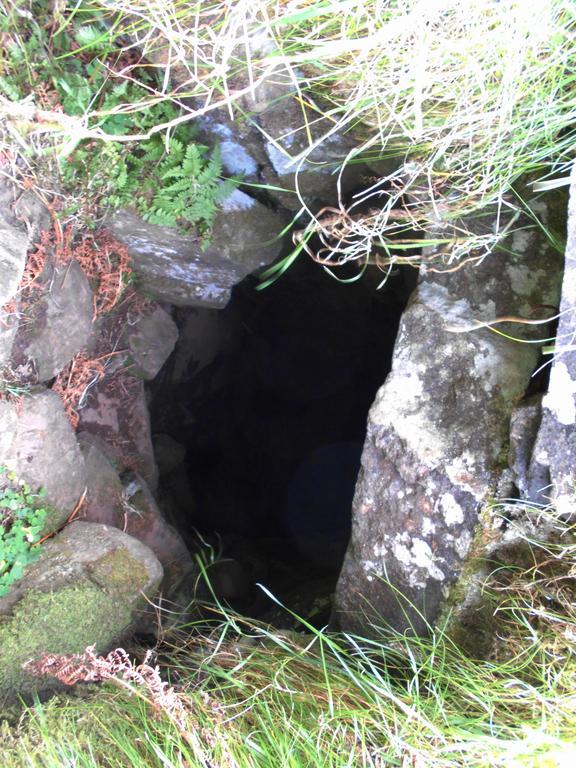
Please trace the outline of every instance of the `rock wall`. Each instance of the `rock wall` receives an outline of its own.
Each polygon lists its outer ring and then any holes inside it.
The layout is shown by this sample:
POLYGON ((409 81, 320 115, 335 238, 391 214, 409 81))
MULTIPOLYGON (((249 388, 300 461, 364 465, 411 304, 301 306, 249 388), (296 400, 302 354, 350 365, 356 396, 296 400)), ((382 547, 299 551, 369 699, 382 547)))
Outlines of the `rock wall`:
POLYGON ((572 170, 571 180, 566 253, 561 298, 559 308, 560 317, 557 330, 554 356, 551 366, 549 387, 542 403, 541 421, 533 448, 528 470, 530 498, 541 503, 552 502, 559 512, 568 518, 576 516, 576 164, 572 170))
MULTIPOLYGON (((517 224, 503 247, 477 265, 446 274, 424 271, 400 325, 391 373, 379 392, 369 415, 361 469, 353 505, 352 536, 336 592, 335 623, 346 630, 365 634, 371 624, 422 633, 433 623, 467 559, 482 507, 490 498, 509 494, 512 488, 498 485, 506 468, 511 414, 527 389, 539 359, 539 348, 533 341, 550 335, 550 327, 517 323, 485 325, 502 316, 533 318, 538 307, 545 307, 537 316, 554 314, 550 307, 557 307, 562 261, 538 229, 524 227, 517 224)), ((486 232, 490 226, 480 221, 473 224, 478 233, 486 232)))

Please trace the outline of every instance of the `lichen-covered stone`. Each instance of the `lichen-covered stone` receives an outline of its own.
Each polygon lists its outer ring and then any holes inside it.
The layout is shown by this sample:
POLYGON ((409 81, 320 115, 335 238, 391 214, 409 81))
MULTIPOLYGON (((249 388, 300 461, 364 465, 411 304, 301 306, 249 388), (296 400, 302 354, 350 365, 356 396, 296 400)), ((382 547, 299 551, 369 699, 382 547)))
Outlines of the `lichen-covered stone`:
POLYGON ((86 484, 84 462, 73 430, 66 416, 62 402, 56 393, 47 390, 23 397, 17 410, 18 417, 15 435, 3 462, 34 490, 44 489, 46 502, 52 509, 46 524, 48 530, 54 530, 66 520, 81 497, 86 484))
MULTIPOLYGON (((516 231, 509 252, 498 251, 479 264, 450 274, 425 273, 403 317, 394 353, 393 367, 370 412, 361 470, 354 499, 352 537, 337 588, 335 620, 346 630, 369 632, 369 622, 389 624, 397 629, 424 632, 437 617, 450 586, 456 581, 466 562, 483 503, 496 492, 502 470, 506 467, 510 415, 527 388, 539 357, 536 345, 516 342, 479 325, 501 316, 516 315, 530 319, 534 307, 557 304, 561 271, 560 260, 538 229, 516 231)), ((514 336, 529 341, 548 336, 545 326, 517 325, 499 326, 514 336)), ((486 232, 486 225, 475 221, 478 233, 486 232)))
POLYGON ((45 382, 55 377, 87 343, 92 330, 94 309, 93 302, 93 294, 87 279, 79 264, 73 260, 68 266, 55 268, 40 299, 35 303, 32 323, 26 325, 22 354, 28 357, 32 360, 38 381, 45 382))
POLYGON ((576 298, 576 164, 571 177, 567 243, 556 342, 548 389, 542 403, 542 420, 535 443, 530 470, 532 476, 538 478, 539 502, 545 504, 551 501, 560 513, 573 518, 576 514, 576 298))
POLYGON ((82 652, 88 645, 95 645, 97 652, 106 652, 128 632, 146 604, 146 598, 153 598, 162 578, 162 567, 149 548, 117 529, 97 524, 74 522, 43 546, 40 558, 27 568, 24 576, 0 602, 0 699, 10 699, 19 694, 54 689, 57 685, 53 678, 34 677, 25 672, 23 665, 45 653, 68 654, 82 652))

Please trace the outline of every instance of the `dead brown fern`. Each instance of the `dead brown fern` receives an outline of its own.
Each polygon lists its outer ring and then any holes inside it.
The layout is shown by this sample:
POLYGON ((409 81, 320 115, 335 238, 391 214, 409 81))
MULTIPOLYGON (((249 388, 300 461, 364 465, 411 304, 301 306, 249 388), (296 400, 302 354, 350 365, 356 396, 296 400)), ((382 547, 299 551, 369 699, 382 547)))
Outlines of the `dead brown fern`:
POLYGON ((105 375, 104 358, 90 359, 85 353, 81 352, 75 356, 72 360, 57 376, 51 389, 59 395, 64 405, 65 411, 72 426, 75 430, 79 421, 78 410, 83 404, 89 390, 105 375))
POLYGON ((84 235, 79 238, 75 237, 72 227, 68 226, 64 229, 61 241, 57 245, 55 254, 57 263, 67 266, 73 258, 78 262, 87 277, 93 285, 95 291, 94 306, 94 315, 100 315, 109 311, 116 306, 131 275, 130 258, 126 247, 113 238, 111 234, 103 230, 96 236, 89 234, 84 235))
POLYGON ((151 706, 157 715, 163 714, 169 718, 184 738, 189 738, 186 710, 174 689, 161 679, 159 667, 150 665, 151 651, 147 652, 142 663, 138 664, 132 661, 124 648, 118 648, 105 656, 100 656, 95 653, 95 646, 88 646, 82 654, 63 655, 46 653, 38 659, 26 662, 23 666, 26 672, 36 676, 50 676, 69 686, 82 682, 94 682, 109 681, 122 687, 132 695, 138 695, 151 706))

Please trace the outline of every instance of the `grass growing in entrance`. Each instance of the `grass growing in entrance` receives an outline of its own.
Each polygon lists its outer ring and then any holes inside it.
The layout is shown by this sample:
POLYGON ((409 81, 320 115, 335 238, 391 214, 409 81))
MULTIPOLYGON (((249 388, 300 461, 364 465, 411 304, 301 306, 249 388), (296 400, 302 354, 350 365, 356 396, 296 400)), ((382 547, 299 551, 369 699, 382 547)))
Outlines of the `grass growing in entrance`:
POLYGON ((308 634, 282 633, 230 614, 215 616, 211 628, 204 624, 202 636, 181 630, 166 636, 159 650, 163 674, 174 690, 120 681, 30 707, 12 726, 0 730, 0 758, 5 768, 78 766, 181 767, 233 766, 244 767, 387 766, 485 766, 555 768, 573 766, 576 755, 576 623, 575 578, 576 546, 568 530, 558 545, 534 546, 534 567, 523 573, 494 574, 488 588, 494 602, 498 636, 489 660, 472 660, 456 647, 440 628, 425 640, 382 632, 376 641, 308 629, 308 634))

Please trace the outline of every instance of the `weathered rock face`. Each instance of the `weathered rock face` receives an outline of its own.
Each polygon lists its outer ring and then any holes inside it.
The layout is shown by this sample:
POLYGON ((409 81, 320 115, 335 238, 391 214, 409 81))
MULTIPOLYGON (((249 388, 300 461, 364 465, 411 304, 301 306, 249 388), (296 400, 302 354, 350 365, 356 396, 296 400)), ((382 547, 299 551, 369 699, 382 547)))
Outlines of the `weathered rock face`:
POLYGON ((560 305, 560 316, 548 391, 542 402, 542 416, 530 463, 529 474, 531 496, 541 503, 552 502, 560 514, 574 517, 576 513, 576 295, 576 164, 572 172, 570 194, 567 247, 560 305))
POLYGON ((125 342, 128 352, 127 362, 131 375, 147 379, 153 379, 158 373, 173 349, 178 337, 178 330, 174 322, 166 311, 158 306, 151 313, 140 317, 131 324, 127 324, 124 334, 125 342))
MULTIPOLYGON (((361 468, 354 501, 352 537, 337 589, 335 619, 340 626, 353 631, 369 631, 369 622, 422 632, 435 620, 450 586, 461 573, 473 536, 481 506, 496 490, 506 459, 510 417, 516 402, 522 398, 539 357, 535 345, 517 343, 480 325, 507 314, 530 318, 533 307, 557 305, 560 276, 559 259, 536 230, 515 233, 510 253, 497 253, 477 266, 449 274, 424 274, 402 320, 394 354, 393 367, 370 412, 361 468)), ((545 326, 508 325, 506 331, 527 341, 548 336, 545 326)))
POLYGON ((186 578, 197 571, 190 554, 180 535, 165 519, 145 481, 136 474, 131 473, 124 478, 123 491, 123 506, 124 530, 151 548, 162 564, 164 571, 163 590, 164 596, 173 599, 176 591, 186 578))
POLYGON ((0 216, 0 308, 14 297, 23 274, 28 243, 28 238, 25 233, 8 223, 0 216))
POLYGON ((104 441, 89 433, 81 432, 77 437, 80 449, 84 462, 86 474, 86 495, 82 510, 82 519, 91 522, 113 526, 122 529, 124 524, 123 493, 123 486, 113 461, 113 451, 104 441))
POLYGON ((46 523, 47 530, 54 530, 66 520, 81 497, 86 484, 84 461, 79 449, 74 432, 67 418, 61 401, 56 393, 49 390, 23 397, 18 407, 0 402, 0 430, 3 436, 4 452, 2 462, 33 489, 43 488, 46 494, 46 501, 53 510, 46 523))
POLYGON ((139 618, 148 598, 153 598, 162 579, 162 566, 148 547, 118 529, 92 523, 74 522, 43 546, 40 558, 27 568, 24 576, 0 602, 0 699, 11 698, 18 694, 52 689, 57 686, 52 678, 31 677, 23 669, 23 664, 46 653, 67 654, 83 652, 88 645, 96 645, 97 652, 106 652, 125 635, 139 618))
POLYGON ((51 223, 49 211, 31 191, 22 191, 9 180, 2 178, 0 182, 0 276, 0 369, 10 362, 13 343, 18 329, 18 309, 17 290, 24 271, 27 250, 31 244, 37 240, 40 232, 49 228, 51 223), (4 306, 12 300, 14 306, 4 306))
POLYGON ((154 458, 150 430, 150 421, 143 381, 120 372, 116 375, 102 379, 93 388, 89 402, 79 413, 79 430, 98 437, 111 447, 114 452, 120 472, 130 469, 140 473, 152 489, 156 489, 158 473, 154 458))
POLYGON ((284 221, 280 216, 237 189, 222 205, 213 225, 213 234, 210 246, 203 248, 199 237, 183 236, 173 229, 149 224, 130 212, 123 210, 117 212, 109 222, 109 228, 117 239, 128 247, 139 286, 143 292, 159 300, 180 306, 197 306, 222 307, 227 303, 232 287, 250 273, 274 261, 280 250, 281 242, 275 239, 284 227, 284 221))
POLYGON ((47 288, 34 306, 34 318, 29 331, 24 334, 21 355, 25 358, 30 358, 38 381, 46 382, 56 376, 88 342, 92 330, 94 309, 92 291, 83 270, 76 261, 72 260, 68 266, 55 268, 47 280, 47 288))

